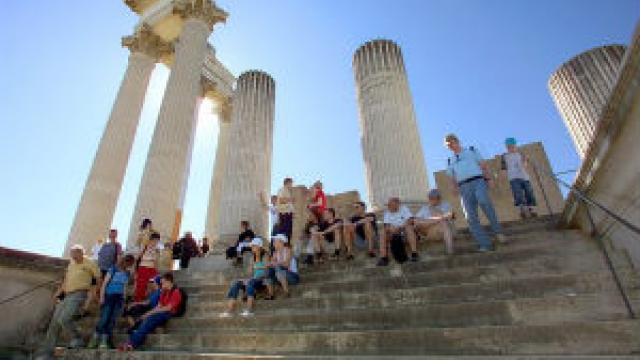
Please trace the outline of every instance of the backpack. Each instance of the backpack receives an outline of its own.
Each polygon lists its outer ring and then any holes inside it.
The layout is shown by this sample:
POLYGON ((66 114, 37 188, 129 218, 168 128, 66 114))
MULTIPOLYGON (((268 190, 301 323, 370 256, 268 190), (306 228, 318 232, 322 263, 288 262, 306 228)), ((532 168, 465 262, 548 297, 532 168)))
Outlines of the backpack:
POLYGON ((390 245, 390 249, 393 257, 396 261, 401 264, 407 261, 408 259, 404 243, 400 234, 394 234, 391 239, 390 245))
POLYGON ((172 291, 172 292, 176 290, 177 289, 180 293, 181 297, 181 301, 177 308, 176 313, 172 316, 177 317, 182 317, 185 315, 186 311, 187 303, 188 299, 188 295, 184 289, 180 287, 175 287, 172 291))

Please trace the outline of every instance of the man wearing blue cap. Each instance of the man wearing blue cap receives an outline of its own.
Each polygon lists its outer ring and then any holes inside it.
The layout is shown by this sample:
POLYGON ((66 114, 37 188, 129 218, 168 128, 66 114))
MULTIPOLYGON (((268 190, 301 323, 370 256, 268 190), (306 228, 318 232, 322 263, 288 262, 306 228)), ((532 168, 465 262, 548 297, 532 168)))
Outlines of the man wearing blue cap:
POLYGON ((446 173, 451 179, 455 195, 460 195, 465 216, 469 224, 470 231, 477 243, 479 252, 493 251, 494 248, 482 226, 478 217, 478 206, 482 209, 488 220, 498 242, 506 244, 507 238, 503 233, 488 191, 489 186, 493 187, 492 180, 485 162, 477 150, 472 147, 464 148, 455 134, 450 134, 445 137, 445 145, 453 152, 453 156, 448 158, 446 173))
POLYGON ((516 138, 508 138, 504 141, 508 152, 502 155, 502 170, 505 170, 510 183, 514 200, 514 205, 520 208, 520 215, 523 220, 528 216, 533 217, 538 216, 531 207, 536 206, 536 200, 531 185, 529 176, 526 170, 526 166, 528 162, 526 157, 521 153, 517 151, 516 138))

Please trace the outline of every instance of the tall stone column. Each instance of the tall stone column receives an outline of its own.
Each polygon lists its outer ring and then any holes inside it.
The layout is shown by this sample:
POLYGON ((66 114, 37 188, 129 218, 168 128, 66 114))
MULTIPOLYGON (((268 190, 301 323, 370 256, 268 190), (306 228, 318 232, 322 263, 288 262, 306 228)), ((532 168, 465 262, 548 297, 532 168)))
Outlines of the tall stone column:
POLYGON ((229 137, 230 131, 230 110, 229 106, 225 104, 221 104, 218 111, 219 123, 219 130, 214 168, 213 173, 206 219, 205 224, 205 235, 209 238, 212 249, 216 249, 219 244, 219 228, 220 204, 223 178, 226 167, 226 160, 228 152, 229 137))
POLYGON ((557 69, 549 79, 548 85, 550 93, 574 142, 579 155, 582 159, 586 153, 595 133, 598 121, 616 83, 618 72, 623 59, 626 47, 621 45, 608 45, 595 48, 580 54, 565 63, 557 69))
POLYGON ((359 109, 359 119, 367 189, 370 205, 376 209, 385 205, 389 197, 397 197, 406 202, 424 202, 428 188, 427 172, 410 90, 400 48, 394 42, 386 40, 375 40, 365 44, 356 51, 353 64, 359 109))
POLYGON ((80 201, 70 232, 64 252, 68 256, 68 249, 74 244, 81 244, 89 249, 99 237, 106 237, 108 230, 111 225, 124 178, 151 74, 158 59, 172 51, 171 46, 152 34, 147 28, 143 28, 133 36, 123 38, 123 46, 130 48, 129 62, 110 116, 101 140, 80 201))
POLYGON ((240 220, 248 220, 258 236, 268 236, 268 215, 261 205, 257 194, 261 191, 268 195, 270 188, 273 136, 273 125, 275 113, 275 82, 268 74, 258 71, 249 71, 239 76, 237 83, 237 87, 233 98, 228 150, 227 151, 225 168, 223 176, 219 215, 220 240, 225 243, 230 239, 237 238, 240 220))
POLYGON ((182 31, 176 45, 174 59, 146 163, 136 203, 129 236, 128 247, 134 246, 139 224, 144 217, 152 219, 154 228, 161 233, 164 241, 178 231, 181 218, 181 194, 187 178, 188 164, 195 120, 194 116, 198 98, 201 92, 201 74, 207 48, 207 39, 215 23, 224 19, 225 14, 215 7, 210 1, 178 1, 174 11, 184 17, 182 31))

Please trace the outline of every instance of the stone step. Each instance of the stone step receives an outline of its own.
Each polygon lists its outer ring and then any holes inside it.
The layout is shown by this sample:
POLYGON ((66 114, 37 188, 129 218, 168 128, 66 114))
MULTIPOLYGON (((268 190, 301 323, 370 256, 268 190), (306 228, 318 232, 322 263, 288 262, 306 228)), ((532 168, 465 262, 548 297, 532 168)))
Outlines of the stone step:
POLYGON ((614 292, 573 296, 556 296, 541 298, 522 298, 499 301, 484 301, 448 304, 426 305, 415 307, 402 307, 358 309, 326 311, 314 309, 301 309, 294 311, 287 309, 280 309, 272 311, 258 311, 256 316, 247 319, 236 315, 232 318, 220 318, 216 312, 204 313, 199 315, 173 319, 167 327, 168 332, 175 333, 196 331, 203 333, 211 331, 267 331, 275 329, 279 331, 342 331, 399 329, 413 327, 459 327, 501 325, 545 325, 559 324, 576 321, 615 320, 624 320, 628 316, 620 295, 614 292))
MULTIPOLYGON (((259 300, 256 306, 258 310, 267 309, 310 310, 333 311, 340 309, 359 309, 420 306, 431 304, 453 303, 515 299, 521 297, 531 298, 535 297, 564 296, 615 291, 615 287, 610 273, 606 271, 600 272, 588 272, 577 274, 567 274, 523 277, 499 281, 489 280, 478 283, 443 285, 437 285, 425 287, 407 287, 400 278, 393 286, 374 289, 370 292, 360 290, 323 293, 315 291, 305 291, 295 294, 290 298, 282 298, 271 301, 259 300)), ((188 312, 197 316, 203 312, 220 312, 226 309, 227 301, 222 293, 214 293, 203 299, 190 303, 188 312)))
MULTIPOLYGON (((435 257, 423 259, 417 263, 405 263, 401 268, 407 273, 420 273, 438 271, 442 269, 473 267, 517 261, 527 261, 538 257, 557 256, 569 256, 575 254, 591 254, 599 256, 594 245, 589 242, 577 239, 568 239, 562 242, 555 239, 547 240, 542 244, 527 242, 516 242, 507 245, 492 253, 469 253, 453 257, 435 257)), ((308 268, 301 269, 300 274, 304 284, 311 284, 341 280, 347 280, 368 279, 388 275, 391 269, 395 269, 399 266, 381 267, 376 266, 376 260, 371 259, 368 263, 362 264, 343 263, 339 264, 324 264, 313 268, 323 267, 324 273, 319 269, 312 271, 308 268)), ((208 277, 179 282, 180 286, 189 291, 197 289, 208 291, 214 290, 220 287, 226 288, 232 280, 246 277, 247 273, 240 272, 234 276, 217 276, 213 274, 208 277)), ((392 260, 390 265, 397 265, 392 260)))
POLYGON ((195 352, 170 350, 160 351, 142 351, 123 353, 112 350, 83 350, 70 350, 66 352, 65 359, 74 360, 175 360, 208 360, 225 359, 288 360, 366 360, 481 360, 638 360, 638 355, 604 355, 600 356, 576 355, 563 355, 559 356, 549 355, 506 355, 476 356, 471 355, 461 356, 421 355, 417 356, 405 355, 379 355, 361 356, 355 355, 343 356, 337 355, 333 356, 327 355, 265 355, 258 352, 245 353, 195 352))
MULTIPOLYGON (((152 350, 189 350, 195 352, 215 351, 220 352, 255 352, 290 355, 301 354, 334 355, 528 355, 629 355, 639 350, 638 340, 640 333, 637 321, 621 320, 571 323, 548 325, 487 326, 458 328, 415 328, 399 330, 346 331, 318 332, 288 332, 280 331, 252 332, 178 333, 149 335, 144 348, 152 350)), ((123 336, 117 335, 118 340, 125 340, 123 336)))
MULTIPOLYGON (((215 255, 204 258, 194 258, 191 263, 190 268, 174 272, 178 281, 189 279, 193 279, 199 276, 205 276, 214 273, 226 273, 235 274, 242 269, 235 267, 229 266, 229 262, 224 259, 224 256, 215 255), (212 265, 214 262, 219 264, 212 265)), ((532 220, 532 223, 522 222, 517 222, 510 227, 505 227, 505 229, 511 236, 522 237, 522 235, 540 233, 545 234, 543 238, 547 237, 547 233, 555 233, 580 234, 577 230, 555 230, 549 228, 548 222, 544 221, 532 220)), ((456 239, 456 245, 470 246, 475 249, 476 245, 468 233, 463 231, 459 233, 456 239)), ((442 242, 434 243, 430 242, 426 249, 440 255, 443 250, 442 242)), ((360 251, 355 254, 358 260, 365 259, 364 251, 360 251)))

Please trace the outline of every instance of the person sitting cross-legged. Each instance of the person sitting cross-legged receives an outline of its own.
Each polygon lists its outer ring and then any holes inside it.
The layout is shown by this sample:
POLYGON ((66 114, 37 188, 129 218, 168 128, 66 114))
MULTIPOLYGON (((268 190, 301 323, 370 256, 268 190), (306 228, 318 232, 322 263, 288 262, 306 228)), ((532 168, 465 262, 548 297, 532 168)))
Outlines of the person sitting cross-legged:
POLYGON ((324 209, 323 217, 316 230, 311 232, 311 236, 313 241, 316 254, 316 261, 322 263, 325 251, 324 252, 325 246, 324 241, 336 244, 333 259, 338 259, 340 254, 341 240, 342 230, 341 232, 342 221, 341 219, 337 219, 335 209, 331 208, 324 209))
POLYGON ((293 254, 292 250, 288 245, 286 235, 282 234, 278 234, 272 237, 272 242, 274 245, 274 251, 272 261, 269 265, 268 273, 267 277, 271 283, 275 283, 277 281, 282 287, 285 296, 290 297, 290 285, 297 285, 300 280, 297 269, 297 261, 293 254))
POLYGON ((142 322, 138 329, 133 331, 130 336, 129 341, 119 346, 119 351, 131 351, 139 348, 144 342, 148 334, 154 331, 157 327, 162 326, 168 322, 170 318, 178 313, 178 308, 183 301, 181 291, 174 285, 173 273, 166 273, 161 277, 162 291, 158 305, 153 309, 144 314, 141 318, 142 322))
POLYGON ((374 250, 374 244, 377 230, 376 225, 376 217, 374 213, 366 213, 366 208, 364 202, 359 201, 353 204, 353 216, 344 222, 343 227, 344 237, 348 255, 349 256, 353 257, 354 240, 356 236, 367 242, 368 246, 368 256, 372 258, 376 257, 374 250))
POLYGON ((388 249, 393 236, 400 236, 406 239, 409 244, 411 251, 411 261, 415 262, 418 261, 417 244, 415 230, 411 223, 413 216, 410 210, 405 206, 401 204, 400 199, 396 197, 391 197, 388 202, 387 209, 384 214, 384 231, 381 239, 380 250, 380 259, 377 264, 379 266, 388 266, 388 249))
POLYGON ((429 237, 437 236, 443 238, 445 245, 445 252, 449 255, 453 255, 453 226, 452 222, 455 217, 450 204, 442 200, 442 196, 440 191, 436 189, 432 189, 428 194, 428 201, 429 205, 423 206, 416 215, 414 221, 414 226, 417 233, 429 237))
POLYGON ((253 312, 256 290, 261 290, 266 287, 269 295, 268 299, 273 300, 273 289, 271 285, 264 283, 267 273, 267 264, 269 260, 267 252, 263 248, 263 240, 259 238, 254 238, 251 243, 252 258, 249 269, 252 271, 252 277, 249 279, 242 279, 234 281, 230 287, 227 297, 229 301, 228 307, 226 312, 220 314, 220 317, 231 317, 235 308, 238 303, 238 298, 240 290, 244 289, 247 297, 247 309, 241 312, 240 315, 245 317, 254 316, 253 312))

